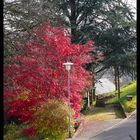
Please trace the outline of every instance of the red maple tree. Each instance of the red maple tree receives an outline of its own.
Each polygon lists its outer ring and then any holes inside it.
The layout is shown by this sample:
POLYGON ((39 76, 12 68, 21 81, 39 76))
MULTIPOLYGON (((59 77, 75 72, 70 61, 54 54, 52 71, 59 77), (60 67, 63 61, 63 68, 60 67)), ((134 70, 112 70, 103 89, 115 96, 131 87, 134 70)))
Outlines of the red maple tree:
POLYGON ((84 89, 87 88, 93 84, 89 79, 95 75, 92 75, 82 67, 87 63, 94 61, 94 58, 89 55, 89 52, 94 50, 95 47, 92 41, 88 41, 87 43, 82 45, 76 44, 71 44, 70 35, 69 31, 61 27, 54 27, 47 23, 44 23, 39 26, 33 29, 32 34, 34 37, 27 42, 22 42, 18 41, 17 43, 19 47, 19 54, 17 54, 13 57, 11 59, 12 64, 5 64, 4 68, 5 90, 4 96, 4 100, 6 111, 7 116, 13 116, 18 117, 20 121, 25 122, 30 122, 32 119, 32 115, 42 104, 47 103, 47 99, 54 98, 59 98, 63 99, 67 101, 68 100, 67 83, 67 72, 63 63, 70 61, 74 63, 71 69, 71 74, 70 78, 71 82, 71 98, 70 96, 71 107, 74 109, 75 113, 74 117, 78 117, 80 113, 82 97, 81 94, 84 89))

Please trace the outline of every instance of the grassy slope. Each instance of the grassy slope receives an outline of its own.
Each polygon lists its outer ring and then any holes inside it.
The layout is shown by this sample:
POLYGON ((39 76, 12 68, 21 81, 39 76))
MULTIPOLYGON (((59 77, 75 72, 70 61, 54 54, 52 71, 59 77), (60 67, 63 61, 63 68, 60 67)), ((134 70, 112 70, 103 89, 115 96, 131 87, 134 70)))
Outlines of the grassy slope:
MULTIPOLYGON (((113 98, 108 100, 107 103, 114 103, 119 102, 123 104, 126 111, 126 112, 130 112, 134 110, 135 110, 136 106, 136 81, 133 81, 133 82, 129 84, 124 87, 121 88, 121 95, 119 100, 117 96, 113 98), (128 95, 132 95, 133 97, 131 101, 127 101, 126 95, 127 96, 128 95)), ((111 94, 113 94, 112 92, 111 94)), ((115 95, 115 92, 114 93, 115 95)))

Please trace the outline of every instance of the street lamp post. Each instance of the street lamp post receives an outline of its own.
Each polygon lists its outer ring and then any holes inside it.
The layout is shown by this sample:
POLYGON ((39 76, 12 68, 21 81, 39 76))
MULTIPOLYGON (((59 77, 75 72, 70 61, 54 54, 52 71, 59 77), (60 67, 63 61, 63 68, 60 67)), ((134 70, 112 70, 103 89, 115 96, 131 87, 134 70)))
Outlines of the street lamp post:
POLYGON ((70 69, 72 64, 73 66, 73 63, 69 62, 65 63, 63 63, 66 67, 67 72, 68 70, 68 114, 69 120, 68 125, 68 129, 69 139, 71 136, 71 128, 70 130, 71 125, 70 127, 71 119, 70 106, 70 69))

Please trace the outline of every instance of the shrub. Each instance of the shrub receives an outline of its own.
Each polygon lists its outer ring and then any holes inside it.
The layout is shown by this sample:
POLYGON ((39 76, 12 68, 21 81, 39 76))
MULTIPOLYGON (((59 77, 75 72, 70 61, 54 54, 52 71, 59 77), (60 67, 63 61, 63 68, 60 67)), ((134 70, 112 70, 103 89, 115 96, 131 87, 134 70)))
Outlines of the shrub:
POLYGON ((129 112, 131 112, 135 110, 136 108, 136 96, 134 96, 131 101, 124 102, 124 106, 126 111, 129 112))
POLYGON ((21 134, 22 134, 22 137, 24 137, 30 140, 31 139, 32 140, 34 137, 34 139, 37 138, 36 131, 34 128, 30 127, 29 127, 25 129, 24 129, 21 134))
POLYGON ((105 103, 103 99, 97 99, 96 102, 95 106, 98 107, 105 107, 105 103))
POLYGON ((19 140, 21 136, 20 135, 20 134, 22 130, 22 128, 19 128, 15 123, 11 123, 4 126, 4 140, 19 140))
MULTIPOLYGON (((66 103, 61 100, 50 99, 47 103, 48 104, 43 105, 34 115, 32 123, 32 127, 35 128, 38 134, 38 135, 42 137, 42 139, 55 140, 65 140, 66 136, 67 136, 68 124, 68 108, 66 104, 66 103)), ((71 123, 71 126, 73 126, 73 123, 71 123)))
POLYGON ((77 130, 80 125, 81 121, 82 120, 75 120, 74 122, 74 126, 75 132, 77 130))

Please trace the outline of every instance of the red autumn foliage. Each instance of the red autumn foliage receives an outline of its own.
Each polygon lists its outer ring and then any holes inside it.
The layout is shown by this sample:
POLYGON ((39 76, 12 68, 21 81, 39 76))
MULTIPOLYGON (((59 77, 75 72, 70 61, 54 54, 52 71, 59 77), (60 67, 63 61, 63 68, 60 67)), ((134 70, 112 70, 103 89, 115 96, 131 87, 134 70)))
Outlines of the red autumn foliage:
POLYGON ((75 111, 75 116, 73 117, 78 117, 80 113, 82 97, 81 94, 84 89, 87 88, 93 84, 89 79, 94 76, 88 72, 82 67, 87 63, 95 61, 88 53, 96 48, 95 47, 92 41, 88 41, 87 43, 82 45, 76 44, 71 44, 70 35, 67 29, 59 27, 53 27, 49 24, 45 23, 35 28, 34 27, 32 34, 35 36, 27 42, 18 42, 19 50, 20 53, 11 58, 12 64, 5 64, 4 69, 4 74, 5 92, 4 96, 5 98, 4 102, 7 109, 7 116, 18 116, 19 120, 26 122, 30 122, 32 119, 32 115, 37 109, 41 105, 47 102, 47 99, 54 98, 61 98, 67 101, 68 97, 67 86, 67 72, 63 64, 69 60, 74 63, 71 69, 71 78, 70 76, 71 84, 70 83, 71 91, 71 96, 70 98, 71 106, 75 111))
POLYGON ((23 129, 22 135, 25 136, 31 137, 35 135, 36 135, 36 130, 34 128, 30 127, 31 128, 28 128, 24 130, 23 129))

